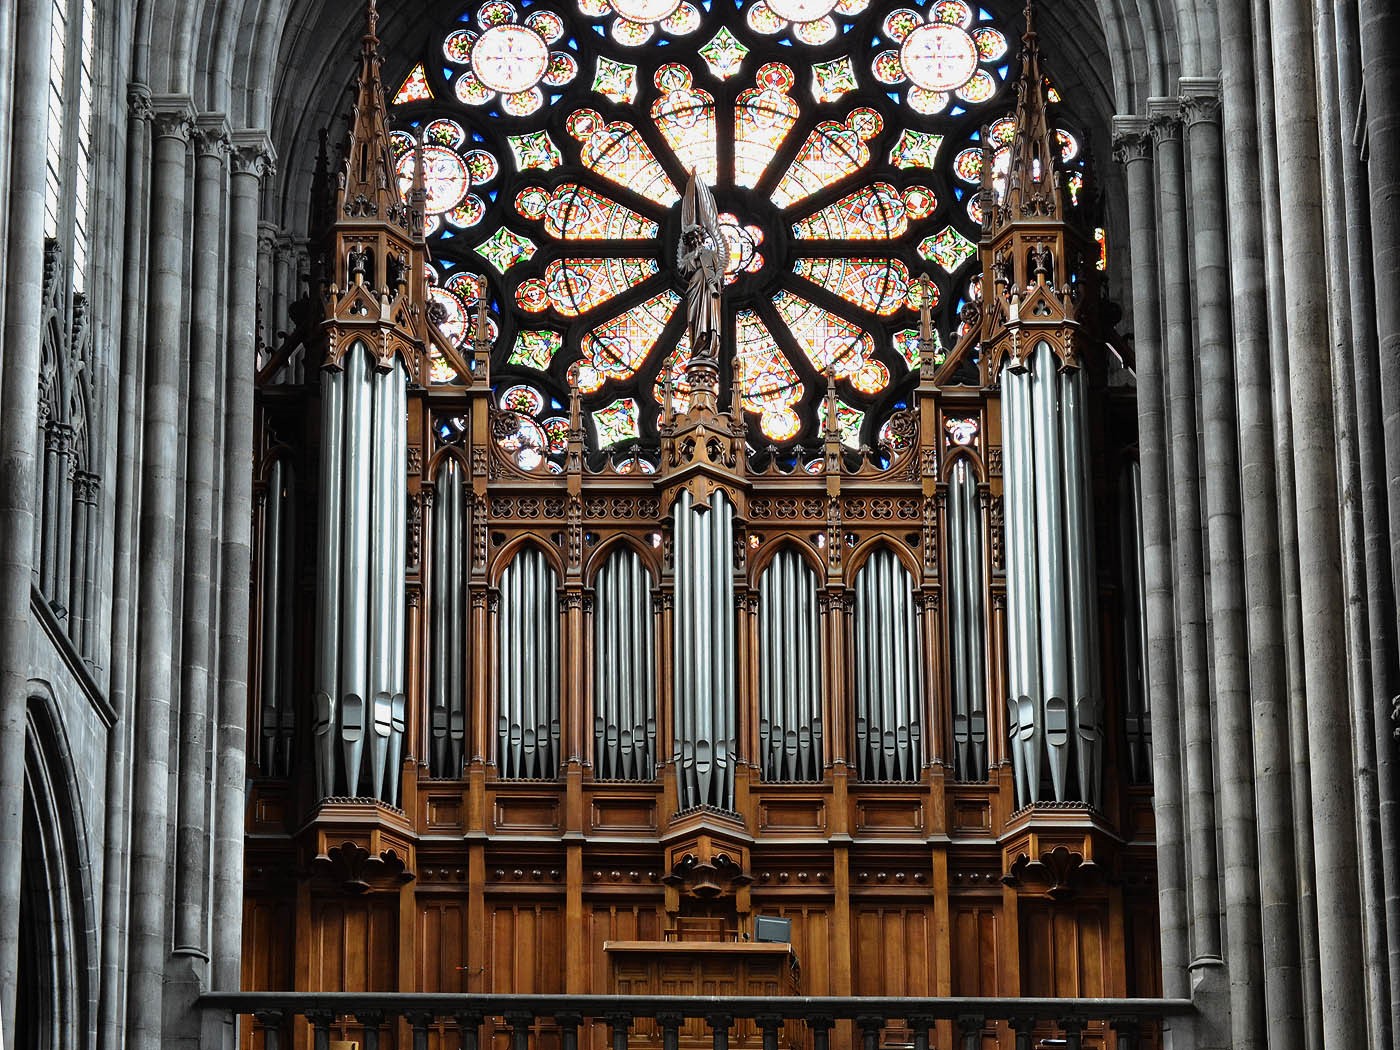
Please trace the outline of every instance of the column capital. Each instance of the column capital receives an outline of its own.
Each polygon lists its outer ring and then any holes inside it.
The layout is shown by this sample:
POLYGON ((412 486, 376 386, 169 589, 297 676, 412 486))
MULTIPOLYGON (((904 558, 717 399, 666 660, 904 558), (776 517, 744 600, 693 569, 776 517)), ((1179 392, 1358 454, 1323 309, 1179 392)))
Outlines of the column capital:
POLYGON ((230 136, 232 170, 234 174, 243 174, 252 175, 261 180, 272 175, 275 170, 276 152, 266 131, 259 129, 240 129, 232 132, 230 136))
POLYGON ((1115 115, 1112 120, 1114 157, 1121 165, 1151 158, 1152 140, 1148 117, 1133 115, 1115 115))
POLYGON ((164 138, 174 139, 186 143, 190 143, 195 127, 195 110, 188 95, 152 95, 150 99, 153 110, 152 122, 154 134, 157 139, 164 138))
POLYGON ((148 122, 152 120, 154 115, 154 108, 152 100, 152 94, 148 86, 143 83, 133 82, 128 85, 127 98, 129 113, 132 119, 141 122, 148 122))
POLYGON ((1158 145, 1167 141, 1179 141, 1181 136, 1181 99, 1178 95, 1168 97, 1155 97, 1147 99, 1147 119, 1154 144, 1158 145))
POLYGON ((229 153, 231 146, 229 123, 225 115, 220 113, 203 113, 195 116, 193 137, 197 156, 223 158, 229 153))
POLYGON ((1220 83, 1217 77, 1182 77, 1179 82, 1181 94, 1180 104, 1183 119, 1187 128, 1202 123, 1220 124, 1220 83))

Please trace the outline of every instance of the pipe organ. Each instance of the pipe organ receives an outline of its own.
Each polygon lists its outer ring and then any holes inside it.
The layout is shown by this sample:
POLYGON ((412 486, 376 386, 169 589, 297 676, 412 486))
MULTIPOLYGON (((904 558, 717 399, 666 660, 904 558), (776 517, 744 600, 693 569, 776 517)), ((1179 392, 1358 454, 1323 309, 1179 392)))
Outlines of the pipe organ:
MULTIPOLYGON (((508 369, 527 344, 498 345, 503 303, 467 280, 475 316, 446 321, 425 266, 423 139, 394 159, 371 33, 352 119, 352 150, 319 233, 325 321, 279 352, 321 362, 319 383, 298 383, 273 354, 259 396, 259 541, 251 724, 262 726, 248 801, 245 984, 265 989, 610 993, 619 979, 604 945, 751 934, 757 913, 789 918, 805 995, 1153 995, 1158 990, 1148 702, 1141 686, 1142 582, 1130 388, 1107 380, 1121 359, 1094 325, 1096 273, 1055 182, 1033 34, 1008 164, 983 156, 980 295, 962 304, 955 343, 944 354, 924 308, 915 361, 870 449, 852 439, 835 369, 782 402, 823 420, 807 444, 769 447, 736 386, 746 367, 670 354, 656 441, 598 447, 608 415, 588 398, 581 363, 564 389, 529 388, 508 369)), ((854 1047, 862 1035, 843 1022, 832 1046, 854 1047)), ((489 1022, 492 1050, 508 1047, 509 1027, 489 1022)), ((1013 1045, 1007 1029, 988 1028, 982 1045, 1013 1045)), ((602 1026, 582 1032, 589 1050, 609 1045, 602 1026)), ((450 1027, 431 1034, 430 1047, 456 1046, 450 1027)))
POLYGON ((496 632, 496 764, 503 778, 553 778, 558 773, 560 744, 559 627, 557 577, 540 549, 526 546, 510 561, 501 577, 496 632))
POLYGON ((651 577, 640 555, 632 548, 620 545, 600 567, 595 585, 593 686, 595 775, 601 780, 648 781, 654 777, 657 746, 655 616, 651 577))
POLYGON ((759 580, 759 633, 760 689, 759 742, 764 779, 774 781, 821 781, 825 760, 822 713, 822 660, 817 577, 798 550, 787 546, 777 552, 759 580))

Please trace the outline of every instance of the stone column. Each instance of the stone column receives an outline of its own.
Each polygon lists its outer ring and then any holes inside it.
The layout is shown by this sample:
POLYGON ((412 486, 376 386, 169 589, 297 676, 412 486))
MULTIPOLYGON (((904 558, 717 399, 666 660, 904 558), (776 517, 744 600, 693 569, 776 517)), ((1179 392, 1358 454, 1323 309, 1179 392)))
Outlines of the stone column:
POLYGON ((254 379, 256 371, 256 314, 259 204, 263 179, 271 171, 272 148, 265 131, 234 131, 230 186, 227 344, 223 508, 220 677, 215 775, 212 988, 226 992, 240 988, 243 879, 243 858, 249 629, 254 379))
POLYGON ((1153 765, 1153 797, 1156 831, 1159 915, 1164 996, 1189 998, 1188 962, 1190 958, 1179 725, 1180 713, 1176 669, 1173 575, 1169 522, 1171 498, 1166 451, 1168 442, 1163 377, 1155 194, 1152 165, 1152 142, 1145 117, 1115 117, 1117 157, 1125 166, 1128 201, 1137 391, 1148 651, 1144 654, 1152 727, 1153 765))
MULTIPOLYGON (((1374 273, 1386 279, 1400 271, 1400 125, 1400 11, 1392 0, 1359 0, 1361 58, 1363 67, 1374 273)), ((1389 519, 1392 524, 1390 546, 1392 579, 1400 580, 1400 516, 1400 296, 1389 294, 1377 296, 1376 313, 1379 348, 1380 393, 1383 419, 1389 519)), ((1400 968, 1400 946, 1391 945, 1392 968, 1400 968)))
POLYGON ((1219 82, 1211 77, 1181 80, 1190 162, 1191 208, 1199 348, 1200 391, 1206 502, 1211 646, 1215 693, 1214 710, 1222 832, 1220 846, 1225 868, 1224 888, 1230 997, 1231 1044, 1237 1050, 1264 1045, 1263 965, 1259 908, 1259 882, 1251 735, 1251 700, 1244 605, 1239 463, 1236 429, 1236 388, 1232 354, 1230 275, 1225 216, 1226 203, 1220 122, 1219 82))
MULTIPOLYGON (((1400 668, 1397 664, 1397 613, 1392 529, 1400 528, 1390 501, 1400 466, 1399 449, 1386 437, 1395 431, 1395 384, 1400 381, 1400 341, 1391 339, 1389 360, 1383 377, 1376 328, 1365 323, 1358 326, 1352 372, 1358 414, 1357 427, 1372 672, 1373 730, 1375 737, 1380 854, 1369 859, 1381 869, 1388 958, 1391 1035, 1400 1034, 1400 744, 1393 735, 1392 698, 1400 693, 1400 668), (1384 408, 1390 404, 1392 422, 1388 433, 1384 408)), ((1381 66, 1366 71, 1370 170, 1348 136, 1341 147, 1347 210, 1347 256, 1350 261, 1350 292, 1352 316, 1380 319, 1371 261, 1376 260, 1370 194, 1378 179, 1391 190, 1385 198, 1393 202, 1400 194, 1400 110, 1393 95, 1372 101, 1370 91, 1400 91, 1400 20, 1392 5, 1360 4, 1367 16, 1367 34, 1389 33, 1389 38, 1361 37, 1357 0, 1340 0, 1333 7, 1339 55, 1338 80, 1342 132, 1350 128, 1349 120, 1361 107, 1363 57, 1381 66)), ((1386 237, 1390 265, 1400 264, 1400 239, 1393 207, 1374 216, 1378 236, 1386 237)), ((1387 316, 1394 316, 1395 303, 1386 302, 1387 316)))
POLYGON ((50 34, 50 9, 42 0, 20 0, 15 9, 13 119, 5 134, 11 145, 11 167, 5 188, 8 222, 3 259, 3 366, 0 370, 0 540, 0 1022, 0 1041, 14 1045, 15 990, 17 985, 19 908, 23 827, 24 765, 29 670, 30 594, 35 520, 37 397, 41 347, 44 194, 46 165, 46 112, 50 34))
POLYGON ((1327 1050, 1367 1045, 1364 983, 1356 978, 1362 951, 1351 739, 1346 692, 1347 679, 1332 378, 1328 344, 1326 278, 1320 246, 1324 243, 1316 94, 1309 4, 1301 0, 1276 0, 1270 6, 1274 69, 1289 71, 1274 80, 1275 107, 1287 129, 1287 147, 1279 150, 1279 196, 1283 217, 1281 236, 1287 315, 1290 405, 1293 422, 1294 460, 1299 557, 1308 743, 1315 855, 1322 1035, 1327 1050))
POLYGON ((1238 413, 1238 445, 1242 503, 1243 565, 1249 648, 1249 714, 1254 768, 1251 790, 1256 806, 1258 854, 1267 859, 1259 868, 1261 936, 1269 951, 1263 977, 1266 1028, 1270 1050, 1302 1050, 1304 1043, 1297 908, 1297 885, 1289 754, 1287 669, 1283 633, 1278 504, 1269 360, 1270 347, 1265 282, 1265 257, 1251 16, 1248 0, 1220 0, 1218 11, 1222 53, 1221 88, 1224 137, 1231 145, 1225 169, 1229 207, 1228 233, 1234 330, 1234 403, 1238 413))
POLYGON ((219 423, 216 404, 217 340, 222 327, 218 314, 221 251, 227 178, 225 157, 229 146, 227 120, 221 115, 208 114, 198 118, 195 145, 194 215, 192 238, 186 498, 180 728, 179 809, 176 862, 175 953, 208 960, 207 904, 206 765, 209 667, 211 656, 211 541, 213 514, 212 494, 219 423))
POLYGON ((112 636, 109 696, 120 721, 109 739, 107 769, 107 820, 103 898, 102 976, 99 1018, 102 1046, 119 1047, 125 1006, 126 895, 129 877, 129 756, 133 751, 131 706, 133 665, 131 644, 135 628, 136 547, 140 478, 140 445, 144 414, 142 402, 148 220, 152 107, 150 91, 144 85, 132 84, 128 91, 130 122, 128 133, 127 194, 121 294, 121 363, 117 431, 115 527, 113 531, 112 636))
POLYGON ((169 942, 165 871, 169 858, 167 838, 171 712, 173 687, 174 573, 178 545, 178 480, 181 360, 186 351, 182 325, 186 262, 184 213, 188 150, 194 117, 187 98, 158 95, 155 104, 150 251, 150 312, 146 343, 145 421, 142 457, 136 687, 133 716, 138 722, 133 764, 133 812, 140 816, 132 832, 131 932, 127 1043, 134 1050, 157 1050, 161 1046, 164 968, 169 942))
POLYGON ((1165 359, 1171 456, 1171 505, 1174 517, 1174 567, 1182 720, 1184 734, 1192 931, 1192 967, 1219 961, 1221 948, 1213 766, 1202 541, 1190 279, 1180 99, 1149 99, 1148 105, 1154 144, 1159 211, 1163 298, 1165 305, 1165 359))

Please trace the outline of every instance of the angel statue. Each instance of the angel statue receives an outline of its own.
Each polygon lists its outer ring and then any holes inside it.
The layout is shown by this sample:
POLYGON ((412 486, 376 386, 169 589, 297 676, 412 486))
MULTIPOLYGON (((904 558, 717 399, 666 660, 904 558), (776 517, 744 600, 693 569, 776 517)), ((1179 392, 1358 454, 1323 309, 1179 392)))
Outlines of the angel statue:
POLYGON ((686 300, 687 322, 693 360, 718 365, 721 325, 721 299, 725 272, 729 264, 729 247, 720 230, 716 205, 711 191, 692 170, 682 203, 682 230, 677 256, 678 270, 687 282, 686 300))

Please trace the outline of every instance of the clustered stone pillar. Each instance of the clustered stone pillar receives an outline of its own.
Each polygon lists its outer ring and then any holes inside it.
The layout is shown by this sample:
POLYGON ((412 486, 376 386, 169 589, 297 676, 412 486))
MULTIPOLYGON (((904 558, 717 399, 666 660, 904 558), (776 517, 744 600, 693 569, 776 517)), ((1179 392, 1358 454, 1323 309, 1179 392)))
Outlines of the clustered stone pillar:
POLYGON ((1121 117, 1116 120, 1118 157, 1126 164, 1132 269, 1134 347, 1136 356, 1143 537, 1148 648, 1145 658, 1152 724, 1154 808, 1158 864, 1158 892, 1164 996, 1188 997, 1189 934, 1176 661, 1167 440, 1158 268, 1156 210, 1152 159, 1153 149, 1145 118, 1121 117))
POLYGON ((0 537, 0 1044, 13 1046, 18 965, 25 750, 29 670, 30 595, 35 507, 37 396, 40 359, 44 201, 46 162, 46 110, 50 38, 49 4, 40 0, 22 0, 15 7, 13 118, 9 138, 11 161, 4 194, 8 212, 3 277, 3 366, 0 370, 0 537))

